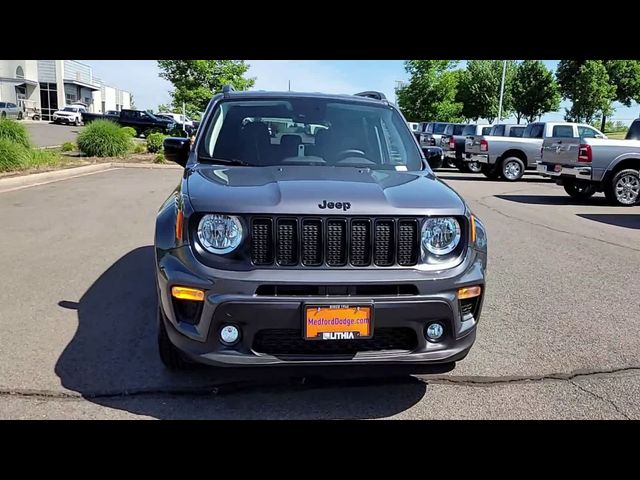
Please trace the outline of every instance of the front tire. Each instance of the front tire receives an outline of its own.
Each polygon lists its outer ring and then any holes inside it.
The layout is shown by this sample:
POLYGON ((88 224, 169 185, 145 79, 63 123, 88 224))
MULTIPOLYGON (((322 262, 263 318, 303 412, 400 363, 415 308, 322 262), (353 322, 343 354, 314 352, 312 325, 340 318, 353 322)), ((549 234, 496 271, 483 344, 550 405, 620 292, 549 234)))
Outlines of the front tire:
POLYGON ((614 205, 621 206, 632 206, 640 202, 640 171, 633 169, 625 169, 615 173, 609 182, 605 185, 604 192, 608 201, 614 205))
POLYGON ((181 353, 171 342, 168 335, 164 321, 164 315, 161 310, 161 307, 158 307, 158 349, 160 358, 165 367, 171 370, 177 371, 189 369, 190 365, 189 363, 185 361, 181 353))
POLYGON ((566 181, 563 186, 567 194, 573 198, 579 200, 585 200, 593 196, 596 192, 596 187, 592 184, 587 182, 575 181, 566 181))
POLYGON ((523 161, 516 157, 508 157, 501 162, 501 176, 506 180, 512 182, 518 181, 524 174, 525 166, 523 161))

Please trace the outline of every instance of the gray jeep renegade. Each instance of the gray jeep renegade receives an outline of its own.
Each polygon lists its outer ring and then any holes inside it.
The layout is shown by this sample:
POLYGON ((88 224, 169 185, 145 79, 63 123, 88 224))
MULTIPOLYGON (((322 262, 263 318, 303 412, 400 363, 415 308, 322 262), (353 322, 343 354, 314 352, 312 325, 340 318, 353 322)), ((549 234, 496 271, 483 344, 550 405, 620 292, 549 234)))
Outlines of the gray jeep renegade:
POLYGON ((167 367, 177 369, 195 362, 218 366, 374 364, 451 363, 464 358, 473 344, 484 298, 487 251, 486 229, 456 192, 434 176, 402 114, 378 92, 344 95, 261 92, 236 92, 228 86, 208 104, 194 142, 184 138, 166 138, 164 146, 167 158, 185 167, 181 181, 158 212, 155 235, 160 358, 167 367))

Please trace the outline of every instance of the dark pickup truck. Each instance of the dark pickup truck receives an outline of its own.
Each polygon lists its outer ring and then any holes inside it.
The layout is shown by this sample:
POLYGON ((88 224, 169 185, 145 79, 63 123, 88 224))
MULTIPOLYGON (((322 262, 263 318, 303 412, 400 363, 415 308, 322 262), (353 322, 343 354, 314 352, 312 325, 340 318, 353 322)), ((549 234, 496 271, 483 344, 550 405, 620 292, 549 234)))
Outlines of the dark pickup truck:
POLYGON ((83 112, 82 117, 85 124, 98 119, 105 119, 114 121, 124 127, 131 127, 135 129, 138 135, 145 134, 151 131, 158 130, 168 133, 175 129, 176 125, 173 121, 155 116, 149 112, 138 110, 122 110, 116 114, 112 113, 102 114, 83 112))

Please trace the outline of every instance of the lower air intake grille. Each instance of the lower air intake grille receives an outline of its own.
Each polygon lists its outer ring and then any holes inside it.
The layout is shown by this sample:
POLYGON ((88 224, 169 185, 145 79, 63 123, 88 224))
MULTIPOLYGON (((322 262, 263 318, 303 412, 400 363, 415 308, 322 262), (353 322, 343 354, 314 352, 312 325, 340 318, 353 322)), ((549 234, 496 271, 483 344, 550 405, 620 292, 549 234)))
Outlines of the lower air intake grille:
POLYGON ((254 339, 253 348, 256 352, 274 355, 318 356, 323 355, 353 355, 359 352, 394 350, 411 351, 418 347, 417 338, 414 330, 407 328, 379 328, 374 330, 374 335, 372 339, 311 341, 303 339, 302 331, 297 329, 271 329, 258 331, 254 339))

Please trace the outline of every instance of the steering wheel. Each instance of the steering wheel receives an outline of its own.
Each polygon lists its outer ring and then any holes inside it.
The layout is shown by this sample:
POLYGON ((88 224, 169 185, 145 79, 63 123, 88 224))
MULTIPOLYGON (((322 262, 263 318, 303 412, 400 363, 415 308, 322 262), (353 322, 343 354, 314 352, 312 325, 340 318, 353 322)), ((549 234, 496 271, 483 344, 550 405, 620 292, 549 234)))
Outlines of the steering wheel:
POLYGON ((340 151, 336 156, 336 162, 338 162, 344 159, 345 158, 351 157, 355 157, 366 158, 366 155, 364 151, 357 149, 347 149, 340 151))

